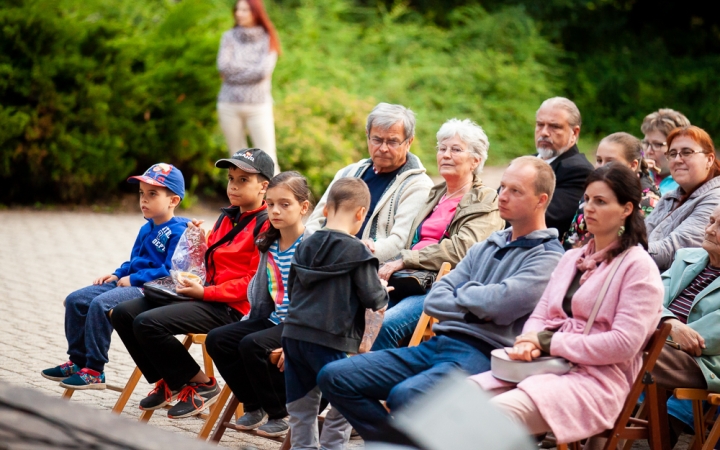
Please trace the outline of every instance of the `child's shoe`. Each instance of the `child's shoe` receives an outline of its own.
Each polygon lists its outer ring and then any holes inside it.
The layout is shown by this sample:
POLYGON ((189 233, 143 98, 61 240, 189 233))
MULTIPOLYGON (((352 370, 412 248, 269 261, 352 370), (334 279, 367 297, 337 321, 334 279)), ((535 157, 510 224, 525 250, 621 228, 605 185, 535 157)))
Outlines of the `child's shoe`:
POLYGON ((253 411, 246 411, 243 416, 238 419, 235 424, 238 429, 245 430, 252 430, 257 428, 261 426, 264 422, 267 417, 267 415, 261 407, 260 409, 253 411))
POLYGON ((168 418, 173 419, 178 419, 196 415, 217 401, 217 397, 220 392, 215 378, 210 377, 210 383, 188 383, 181 391, 177 398, 179 402, 168 411, 168 418))
POLYGON ((263 425, 256 429, 256 433, 261 436, 270 437, 277 437, 286 434, 289 428, 288 419, 286 418, 282 418, 278 419, 270 419, 263 425))
POLYGON ((79 367, 71 361, 69 361, 61 365, 51 368, 43 370, 41 374, 44 378, 55 381, 62 381, 80 371, 79 367))
POLYGON ((84 367, 83 369, 60 382, 60 386, 67 389, 84 390, 101 390, 106 389, 105 376, 103 372, 98 372, 84 367))
POLYGON ((170 390, 167 384, 164 380, 160 380, 156 384, 154 389, 148 393, 147 397, 141 400, 139 406, 141 410, 155 410, 161 408, 177 399, 180 391, 178 390, 170 390))

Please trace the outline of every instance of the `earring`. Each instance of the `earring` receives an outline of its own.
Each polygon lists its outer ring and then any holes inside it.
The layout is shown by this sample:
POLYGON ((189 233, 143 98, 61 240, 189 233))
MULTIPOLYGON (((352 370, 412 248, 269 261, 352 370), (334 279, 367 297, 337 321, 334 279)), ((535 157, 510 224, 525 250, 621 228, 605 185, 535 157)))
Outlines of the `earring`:
POLYGON ((625 227, 624 225, 620 227, 617 234, 619 237, 623 235, 625 231, 625 227))

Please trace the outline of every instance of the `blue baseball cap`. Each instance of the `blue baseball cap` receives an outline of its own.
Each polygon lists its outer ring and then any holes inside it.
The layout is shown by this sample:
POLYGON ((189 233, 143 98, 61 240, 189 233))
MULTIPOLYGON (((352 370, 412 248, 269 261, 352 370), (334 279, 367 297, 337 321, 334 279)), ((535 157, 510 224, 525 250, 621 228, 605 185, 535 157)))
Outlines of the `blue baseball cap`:
POLYGON ((152 166, 142 175, 130 177, 126 180, 130 183, 138 183, 141 181, 151 185, 165 187, 183 199, 185 192, 185 185, 183 176, 181 171, 172 165, 164 163, 159 163, 152 166))

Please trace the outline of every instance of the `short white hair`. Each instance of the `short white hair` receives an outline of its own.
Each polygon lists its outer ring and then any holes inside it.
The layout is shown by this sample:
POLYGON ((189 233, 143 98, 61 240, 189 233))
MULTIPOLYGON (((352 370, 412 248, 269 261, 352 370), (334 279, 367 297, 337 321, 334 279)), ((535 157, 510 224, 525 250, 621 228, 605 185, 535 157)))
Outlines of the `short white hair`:
POLYGON ((582 125, 581 115, 578 108, 574 102, 564 97, 553 97, 545 100, 541 105, 536 114, 545 106, 558 107, 565 110, 569 115, 568 122, 571 127, 580 126, 582 125))
POLYGON ((469 119, 461 120, 454 118, 445 122, 436 134, 438 145, 443 141, 458 136, 467 146, 469 150, 480 158, 480 162, 473 173, 480 174, 488 157, 489 141, 487 135, 481 127, 469 119))
POLYGON ((414 136, 416 118, 413 111, 401 105, 385 103, 378 104, 367 117, 366 133, 369 134, 373 126, 383 130, 387 130, 399 122, 402 122, 404 130, 405 140, 414 136))

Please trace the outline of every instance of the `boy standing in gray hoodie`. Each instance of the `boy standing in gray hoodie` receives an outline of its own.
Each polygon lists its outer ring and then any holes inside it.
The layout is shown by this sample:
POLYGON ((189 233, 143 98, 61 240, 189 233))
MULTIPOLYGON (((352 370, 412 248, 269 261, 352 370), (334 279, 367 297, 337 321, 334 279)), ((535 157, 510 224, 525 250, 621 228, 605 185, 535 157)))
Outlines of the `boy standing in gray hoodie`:
POLYGON ((327 218, 326 226, 305 239, 296 250, 288 278, 289 306, 282 337, 287 404, 293 449, 317 449, 319 444, 325 449, 343 449, 350 437, 350 425, 334 408, 326 416, 322 436, 318 439, 317 417, 321 396, 316 380, 318 372, 327 364, 334 361, 347 359, 347 353, 357 353, 365 327, 365 309, 370 308, 377 311, 388 304, 386 285, 378 276, 378 261, 355 235, 363 224, 370 202, 370 193, 364 182, 356 177, 337 180, 331 187, 323 213, 327 218))
POLYGON ((545 212, 554 192, 555 178, 551 167, 540 159, 528 156, 515 159, 503 175, 499 199, 500 216, 513 227, 493 234, 485 241, 474 245, 453 271, 434 284, 425 301, 424 311, 440 321, 432 329, 437 335, 416 347, 378 351, 329 364, 318 374, 318 384, 324 396, 350 423, 366 441, 388 440, 387 425, 389 414, 385 406, 393 411, 407 404, 434 385, 450 371, 458 369, 473 374, 490 370, 489 356, 493 349, 511 345, 540 298, 556 265, 564 252, 555 229, 546 229, 545 212), (381 405, 380 400, 386 400, 386 405, 381 405))

